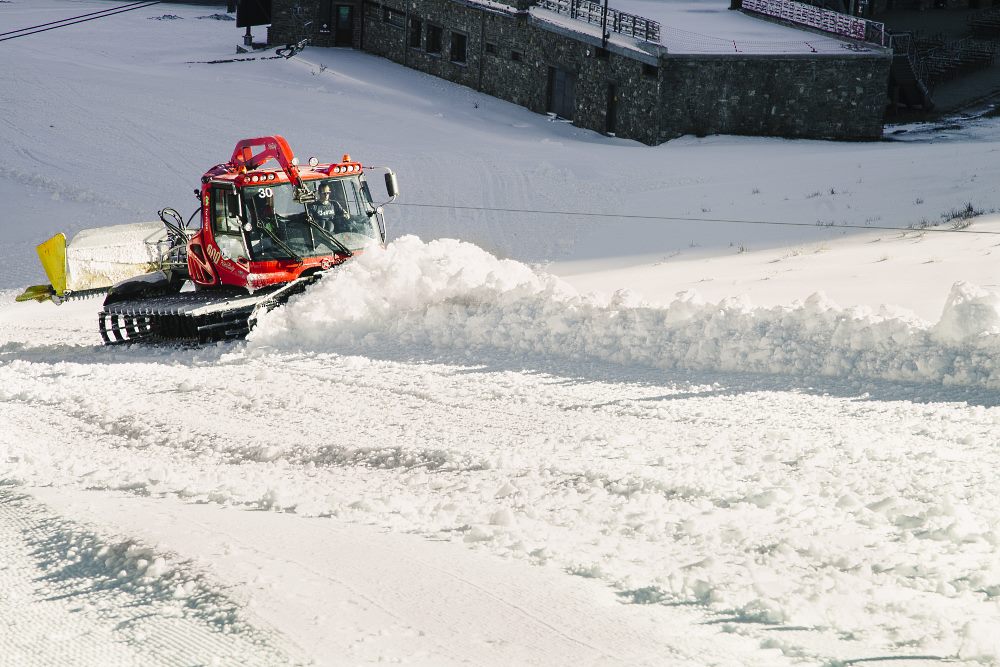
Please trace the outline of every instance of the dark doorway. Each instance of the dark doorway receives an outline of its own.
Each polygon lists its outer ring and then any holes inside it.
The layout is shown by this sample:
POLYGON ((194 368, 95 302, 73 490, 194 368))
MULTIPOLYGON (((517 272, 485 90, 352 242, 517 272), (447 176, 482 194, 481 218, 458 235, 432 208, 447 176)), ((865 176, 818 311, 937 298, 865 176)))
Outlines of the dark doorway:
POLYGON ((259 25, 266 25, 271 23, 271 0, 240 0, 237 6, 237 27, 247 27, 259 25))
POLYGON ((336 18, 334 40, 335 46, 353 46, 354 21, 353 16, 353 6, 349 5, 336 5, 336 18))
POLYGON ((609 83, 607 89, 607 99, 606 126, 605 130, 607 134, 612 134, 616 133, 618 101, 617 88, 614 83, 609 83))
POLYGON ((549 71, 549 89, 548 93, 549 101, 548 110, 560 117, 570 120, 574 118, 575 104, 575 74, 550 66, 549 71))

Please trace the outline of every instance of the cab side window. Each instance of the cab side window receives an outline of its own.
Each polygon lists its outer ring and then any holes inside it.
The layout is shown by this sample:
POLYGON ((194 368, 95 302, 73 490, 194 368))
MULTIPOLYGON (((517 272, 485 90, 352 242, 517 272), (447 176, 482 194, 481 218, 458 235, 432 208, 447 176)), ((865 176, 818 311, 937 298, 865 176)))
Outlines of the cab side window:
POLYGON ((347 187, 347 206, 350 213, 353 217, 363 216, 365 209, 363 202, 363 196, 358 183, 352 181, 347 187))
POLYGON ((213 193, 213 231, 217 234, 241 234, 237 197, 235 192, 216 189, 213 193))
POLYGON ((238 199, 235 192, 221 189, 212 189, 212 211, 213 231, 216 243, 224 254, 230 258, 246 257, 246 252, 244 248, 241 226, 242 222, 239 216, 238 199))

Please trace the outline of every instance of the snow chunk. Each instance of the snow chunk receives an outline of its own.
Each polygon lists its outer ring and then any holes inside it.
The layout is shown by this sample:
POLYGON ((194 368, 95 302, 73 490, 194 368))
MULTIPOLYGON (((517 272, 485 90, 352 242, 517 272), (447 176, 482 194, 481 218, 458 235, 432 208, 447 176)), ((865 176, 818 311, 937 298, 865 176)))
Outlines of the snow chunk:
POLYGON ((513 512, 508 508, 502 508, 492 513, 490 519, 490 524, 498 526, 511 526, 515 521, 513 512))
POLYGON ((962 344, 970 339, 984 335, 1000 333, 1000 295, 966 282, 959 282, 954 284, 948 297, 940 321, 932 328, 932 337, 939 342, 952 345, 962 344))
POLYGON ((996 664, 1000 659, 1000 638, 996 631, 995 621, 976 620, 966 624, 961 632, 962 642, 959 652, 958 657, 964 660, 973 660, 988 664, 996 664))

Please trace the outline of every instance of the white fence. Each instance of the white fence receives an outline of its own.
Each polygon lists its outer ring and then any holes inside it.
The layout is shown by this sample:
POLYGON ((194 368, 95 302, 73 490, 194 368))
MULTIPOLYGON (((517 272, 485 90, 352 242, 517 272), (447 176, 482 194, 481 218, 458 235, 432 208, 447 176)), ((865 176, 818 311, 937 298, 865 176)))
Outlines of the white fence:
POLYGON ((742 9, 781 19, 793 23, 819 29, 823 31, 858 40, 875 43, 886 46, 886 35, 884 24, 791 0, 742 0, 742 9))

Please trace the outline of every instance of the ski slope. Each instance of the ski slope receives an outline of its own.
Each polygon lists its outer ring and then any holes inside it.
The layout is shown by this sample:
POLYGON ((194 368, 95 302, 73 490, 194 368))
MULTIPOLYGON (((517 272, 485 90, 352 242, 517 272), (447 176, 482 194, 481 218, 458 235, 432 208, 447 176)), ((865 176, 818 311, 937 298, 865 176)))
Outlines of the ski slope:
MULTIPOLYGON (((211 65, 195 63, 230 56, 239 31, 204 6, 164 5, 6 43, 0 78, 0 196, 0 472, 0 665, 563 664, 692 665, 1000 664, 1000 488, 993 473, 1000 462, 1000 304, 995 289, 997 122, 970 118, 950 128, 898 127, 897 140, 857 145, 725 137, 685 138, 654 148, 588 133, 354 51, 309 49, 292 59, 211 65), (42 280, 32 246, 56 231, 147 220, 163 205, 182 206, 204 169, 229 155, 235 140, 275 132, 285 135, 301 156, 343 154, 396 169, 405 196, 390 210, 392 239, 385 252, 366 253, 262 319, 248 340, 197 348, 98 345, 97 299, 51 304, 14 304, 19 289, 42 280), (800 227, 416 208, 408 203, 714 219, 806 222, 800 227), (970 202, 980 216, 947 221, 970 202)), ((30 25, 108 5, 99 1, 15 0, 0 4, 3 25, 30 25)))

